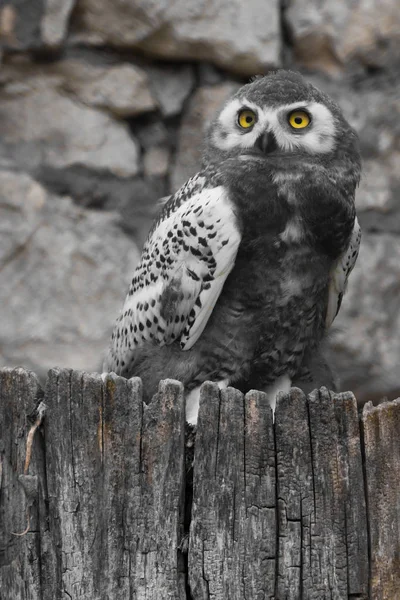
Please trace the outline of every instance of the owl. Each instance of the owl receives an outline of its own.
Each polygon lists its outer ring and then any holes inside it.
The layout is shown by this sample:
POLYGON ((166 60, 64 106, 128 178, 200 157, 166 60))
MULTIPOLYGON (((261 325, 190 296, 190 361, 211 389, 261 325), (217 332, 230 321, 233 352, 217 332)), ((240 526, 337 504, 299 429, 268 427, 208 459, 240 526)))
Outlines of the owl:
POLYGON ((339 310, 349 275, 357 258, 361 235, 355 211, 355 191, 359 182, 361 167, 357 136, 334 101, 295 72, 281 70, 256 79, 245 85, 223 106, 210 126, 205 140, 202 169, 173 195, 167 198, 150 232, 113 333, 103 369, 127 377, 142 377, 145 401, 149 402, 157 390, 159 380, 165 378, 179 379, 185 386, 187 422, 196 424, 200 385, 207 380, 217 382, 220 387, 232 385, 245 392, 251 388, 266 391, 274 408, 277 390, 286 391, 293 383, 312 378, 310 370, 328 330, 339 310))

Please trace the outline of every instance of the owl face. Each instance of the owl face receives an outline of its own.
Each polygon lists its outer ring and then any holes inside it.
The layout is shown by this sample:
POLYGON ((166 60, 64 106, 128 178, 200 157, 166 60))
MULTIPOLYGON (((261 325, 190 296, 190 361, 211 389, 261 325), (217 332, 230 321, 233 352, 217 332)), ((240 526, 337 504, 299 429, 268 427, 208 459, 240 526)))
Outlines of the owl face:
POLYGON ((330 98, 305 81, 301 75, 286 71, 279 72, 257 79, 251 83, 242 87, 220 112, 210 129, 208 143, 216 150, 228 156, 239 156, 243 159, 259 158, 274 155, 291 155, 300 153, 310 155, 327 155, 334 152, 341 140, 351 129, 343 117, 339 108, 330 98))

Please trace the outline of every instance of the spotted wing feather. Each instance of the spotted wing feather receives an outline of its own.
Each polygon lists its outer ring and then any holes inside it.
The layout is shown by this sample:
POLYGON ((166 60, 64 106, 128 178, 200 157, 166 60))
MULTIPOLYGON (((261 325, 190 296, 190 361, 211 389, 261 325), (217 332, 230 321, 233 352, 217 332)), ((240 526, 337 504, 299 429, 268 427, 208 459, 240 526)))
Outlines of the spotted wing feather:
POLYGON ((331 273, 329 289, 328 304, 326 320, 326 327, 329 328, 339 312, 343 296, 346 290, 349 276, 356 262, 358 256, 361 239, 361 229, 356 217, 352 234, 348 248, 341 256, 336 263, 331 273))
POLYGON ((203 331, 220 294, 225 281, 234 264, 240 239, 235 216, 225 190, 221 185, 210 189, 197 181, 194 185, 186 187, 168 200, 144 247, 141 260, 134 274, 124 306, 114 331, 110 353, 105 365, 106 370, 118 371, 134 362, 135 350, 147 342, 163 345, 179 340, 182 349, 186 350, 192 347, 203 331))

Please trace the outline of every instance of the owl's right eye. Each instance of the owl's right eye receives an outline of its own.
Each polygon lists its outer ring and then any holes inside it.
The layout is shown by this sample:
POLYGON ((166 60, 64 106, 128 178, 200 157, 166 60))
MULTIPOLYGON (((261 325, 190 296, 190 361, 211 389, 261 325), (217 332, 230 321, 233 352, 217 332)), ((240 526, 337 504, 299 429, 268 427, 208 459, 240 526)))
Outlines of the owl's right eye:
POLYGON ((305 128, 309 125, 311 121, 310 117, 308 113, 304 111, 294 111, 289 114, 289 122, 290 126, 294 129, 301 129, 305 128))
POLYGON ((256 123, 257 117, 256 113, 253 111, 249 109, 245 109, 241 111, 240 111, 238 115, 238 123, 241 128, 246 129, 250 128, 251 127, 256 123))

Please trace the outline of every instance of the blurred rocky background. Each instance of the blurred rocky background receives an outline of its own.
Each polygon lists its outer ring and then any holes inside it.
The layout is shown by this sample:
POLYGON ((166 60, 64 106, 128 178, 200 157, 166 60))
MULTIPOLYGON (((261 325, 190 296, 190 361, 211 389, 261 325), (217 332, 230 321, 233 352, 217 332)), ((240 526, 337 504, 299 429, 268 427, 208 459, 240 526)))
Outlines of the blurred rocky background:
POLYGON ((99 371, 107 342, 160 197, 174 190, 200 167, 202 135, 207 122, 228 96, 252 75, 281 67, 298 69, 337 100, 360 135, 365 171, 358 195, 359 217, 364 233, 361 253, 330 341, 330 357, 340 375, 342 389, 352 389, 361 400, 400 396, 400 13, 396 0, 247 0, 174 0, 2 0, 0 7, 1 62, 0 67, 0 365, 23 365, 43 375, 52 365, 99 371))

